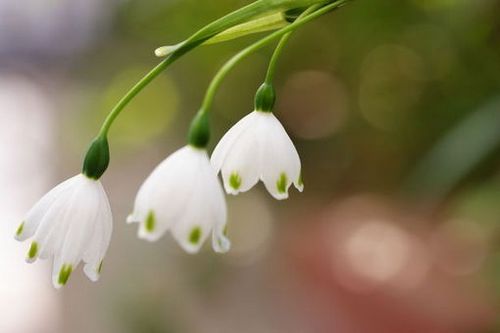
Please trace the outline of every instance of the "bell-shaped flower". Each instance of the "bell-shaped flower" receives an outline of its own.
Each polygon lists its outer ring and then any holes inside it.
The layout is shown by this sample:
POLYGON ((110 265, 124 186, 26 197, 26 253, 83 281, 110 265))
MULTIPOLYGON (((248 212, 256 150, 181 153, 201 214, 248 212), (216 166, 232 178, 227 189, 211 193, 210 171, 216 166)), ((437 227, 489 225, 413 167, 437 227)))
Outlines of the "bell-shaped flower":
POLYGON ((216 147, 211 158, 211 163, 217 171, 221 171, 226 192, 233 195, 250 190, 261 179, 266 188, 273 197, 280 200, 288 198, 288 190, 292 182, 299 191, 303 191, 303 185, 301 177, 301 164, 299 156, 291 140, 282 125, 272 112, 254 111, 243 118, 226 133, 216 147))
POLYGON ((31 244, 27 256, 27 262, 33 262, 38 258, 45 259, 54 257, 52 278, 54 287, 58 288, 66 284, 72 272, 83 259, 85 264, 84 271, 90 280, 97 281, 101 271, 103 259, 106 253, 112 233, 112 214, 107 196, 99 180, 92 179, 82 173, 58 185, 39 200, 29 212, 18 228, 15 236, 20 242, 31 238, 31 244))
POLYGON ((207 237, 212 233, 212 244, 215 251, 220 253, 229 251, 230 243, 226 236, 226 225, 227 215, 225 197, 215 171, 211 165, 206 150, 189 145, 177 151, 161 162, 142 185, 136 197, 134 211, 128 218, 127 223, 140 223, 138 234, 139 238, 155 242, 169 230, 183 249, 189 253, 197 253, 207 237))

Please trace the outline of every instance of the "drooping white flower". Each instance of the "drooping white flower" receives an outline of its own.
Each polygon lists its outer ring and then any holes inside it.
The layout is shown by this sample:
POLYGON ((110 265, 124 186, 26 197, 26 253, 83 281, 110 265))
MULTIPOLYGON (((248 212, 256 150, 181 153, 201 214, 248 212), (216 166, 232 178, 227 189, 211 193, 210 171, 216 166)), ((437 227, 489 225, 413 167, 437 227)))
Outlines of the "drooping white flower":
POLYGON ((157 167, 142 185, 136 197, 134 211, 127 219, 128 223, 140 223, 138 234, 140 238, 152 241, 158 240, 166 231, 170 230, 173 236, 184 250, 190 253, 197 253, 211 231, 213 249, 217 252, 221 253, 229 251, 230 243, 225 234, 227 217, 226 204, 223 192, 215 171, 212 167, 205 149, 201 149, 188 145, 175 152, 162 162, 157 167))
POLYGON ((288 190, 292 183, 301 193, 304 187, 301 178, 301 164, 299 156, 290 138, 277 118, 270 112, 254 111, 243 118, 226 133, 216 147, 211 158, 211 163, 217 171, 221 171, 226 192, 233 195, 250 190, 261 179, 266 188, 273 197, 279 200, 288 198, 288 190))
POLYGON ((26 258, 28 262, 33 262, 38 258, 45 259, 54 257, 52 278, 53 284, 57 289, 66 284, 72 272, 82 260, 85 262, 84 271, 90 280, 95 281, 99 279, 103 260, 109 244, 112 232, 112 215, 108 199, 100 181, 89 178, 82 174, 69 179, 55 187, 37 202, 27 215, 24 221, 18 228, 15 236, 17 240, 22 241, 32 238, 31 245, 26 258))

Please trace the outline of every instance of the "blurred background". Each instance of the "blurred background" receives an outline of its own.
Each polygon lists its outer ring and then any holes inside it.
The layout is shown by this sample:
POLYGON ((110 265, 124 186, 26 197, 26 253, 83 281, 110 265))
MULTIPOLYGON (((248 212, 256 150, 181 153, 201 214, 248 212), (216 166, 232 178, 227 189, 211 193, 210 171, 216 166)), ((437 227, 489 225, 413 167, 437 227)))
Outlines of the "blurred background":
MULTIPOLYGON (((227 59, 258 36, 198 49, 175 64, 129 105, 110 133, 112 163, 103 180, 113 206, 115 229, 100 283, 92 284, 78 269, 62 292, 51 288, 50 261, 28 265, 23 261, 28 244, 14 242, 12 235, 28 209, 50 188, 79 171, 84 152, 108 111, 128 88, 159 61, 152 55, 155 47, 180 41, 202 25, 250 1, 148 0, 99 1, 95 0, 0 0, 0 212, 0 332, 15 333, 74 332, 305 333, 500 332, 500 1, 490 0, 400 0, 356 1, 298 31, 287 48, 277 73, 278 103, 277 114, 297 146, 302 159, 305 191, 302 195, 292 189, 289 201, 277 202, 259 185, 255 191, 229 198, 229 233, 234 247, 228 255, 215 255, 207 245, 199 256, 185 255, 169 235, 153 245, 136 239, 136 227, 124 224, 140 183, 163 158, 185 143, 186 130, 212 76, 227 59)), ((271 51, 268 47, 244 62, 229 76, 218 95, 213 115, 213 146, 226 130, 253 108, 253 95, 263 78, 271 51)))

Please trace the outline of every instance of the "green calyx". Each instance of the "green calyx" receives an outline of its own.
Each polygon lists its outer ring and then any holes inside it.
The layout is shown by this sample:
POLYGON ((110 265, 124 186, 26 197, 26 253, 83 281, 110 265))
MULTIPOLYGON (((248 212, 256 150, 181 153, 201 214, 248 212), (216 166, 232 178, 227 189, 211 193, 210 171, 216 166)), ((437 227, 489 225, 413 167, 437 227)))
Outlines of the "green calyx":
POLYGON ((201 110, 195 117, 191 123, 188 136, 188 144, 197 148, 206 148, 209 142, 210 138, 210 129, 209 118, 208 113, 201 110))
POLYGON ((272 84, 268 83, 263 83, 259 88, 256 94, 255 99, 255 110, 263 112, 272 112, 275 104, 276 99, 276 95, 275 90, 272 84))
POLYGON ((110 160, 109 145, 106 136, 98 136, 91 144, 89 148, 85 157, 83 166, 82 173, 88 177, 96 180, 100 178, 104 173, 108 167, 110 160))

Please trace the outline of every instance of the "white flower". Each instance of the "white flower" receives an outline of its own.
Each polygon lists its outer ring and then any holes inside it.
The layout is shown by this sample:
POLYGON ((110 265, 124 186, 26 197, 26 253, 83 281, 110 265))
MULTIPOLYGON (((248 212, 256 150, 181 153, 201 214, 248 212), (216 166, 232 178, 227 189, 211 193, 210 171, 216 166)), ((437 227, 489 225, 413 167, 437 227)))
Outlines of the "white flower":
POLYGON ((263 181, 267 189, 272 196, 280 200, 288 198, 288 190, 292 183, 301 193, 304 187, 301 178, 301 162, 295 147, 278 119, 270 112, 254 111, 243 118, 226 133, 216 147, 212 155, 211 162, 217 171, 221 170, 226 192, 234 195, 247 191, 255 185, 259 179, 263 181))
POLYGON ((189 253, 196 253, 212 231, 212 244, 215 251, 220 253, 229 251, 230 243, 225 234, 227 214, 224 195, 215 171, 212 167, 205 149, 200 149, 190 146, 186 146, 171 155, 160 164, 145 181, 138 192, 135 203, 134 211, 129 217, 127 221, 140 223, 138 234, 140 238, 152 241, 158 240, 166 231, 171 230, 173 236, 185 251, 189 253))
POLYGON ((38 258, 45 259, 53 256, 54 260, 52 277, 53 285, 58 288, 65 285, 73 270, 77 267, 81 260, 85 261, 84 271, 90 280, 97 281, 99 277, 103 260, 109 244, 112 231, 112 215, 107 196, 100 182, 89 178, 82 173, 58 185, 39 200, 27 215, 24 221, 18 228, 16 234, 16 239, 22 241, 32 238, 31 245, 27 255, 27 262, 33 262, 38 258))

